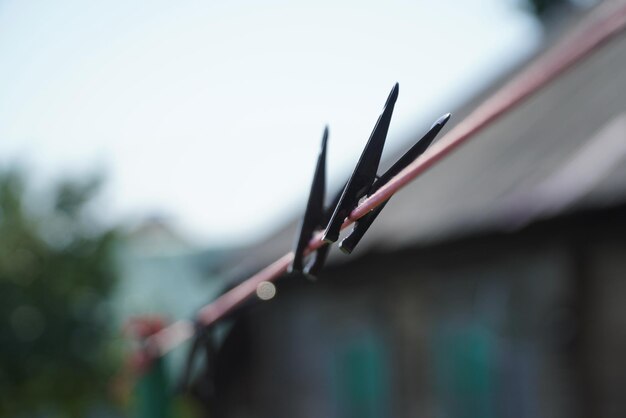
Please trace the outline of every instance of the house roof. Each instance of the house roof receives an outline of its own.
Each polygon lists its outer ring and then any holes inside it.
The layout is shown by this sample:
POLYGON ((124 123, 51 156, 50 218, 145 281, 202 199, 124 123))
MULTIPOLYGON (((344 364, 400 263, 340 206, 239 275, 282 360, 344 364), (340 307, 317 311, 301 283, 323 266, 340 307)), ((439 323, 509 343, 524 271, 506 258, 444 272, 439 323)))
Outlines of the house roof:
MULTIPOLYGON (((626 64, 626 36, 620 35, 602 47, 513 110, 502 117, 395 195, 354 252, 353 257, 373 250, 388 251, 415 245, 425 245, 487 231, 516 229, 535 221, 579 210, 613 206, 626 201, 626 64)), ((239 266, 242 274, 274 260, 292 246, 298 219, 286 225, 269 238, 244 251, 247 256, 239 266)), ((489 89, 453 113, 452 125, 460 120, 506 79, 496 83, 489 89)), ((332 250, 330 262, 352 259, 332 250)), ((421 131, 406 142, 412 143, 421 136, 421 131)), ((539 55, 552 53, 550 46, 539 55)))

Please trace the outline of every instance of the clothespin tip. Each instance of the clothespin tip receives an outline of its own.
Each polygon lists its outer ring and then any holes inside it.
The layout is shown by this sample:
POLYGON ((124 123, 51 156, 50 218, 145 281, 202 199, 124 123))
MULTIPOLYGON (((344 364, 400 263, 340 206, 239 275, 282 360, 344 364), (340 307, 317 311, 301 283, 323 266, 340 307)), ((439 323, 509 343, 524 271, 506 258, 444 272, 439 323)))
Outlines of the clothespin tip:
POLYGON ((399 93, 399 84, 400 83, 396 82, 390 93, 386 102, 385 107, 389 106, 390 104, 395 103, 398 97, 399 93))
POLYGON ((443 115, 434 122, 430 129, 431 129, 437 125, 439 125, 443 127, 449 120, 451 116, 451 113, 447 113, 443 115))

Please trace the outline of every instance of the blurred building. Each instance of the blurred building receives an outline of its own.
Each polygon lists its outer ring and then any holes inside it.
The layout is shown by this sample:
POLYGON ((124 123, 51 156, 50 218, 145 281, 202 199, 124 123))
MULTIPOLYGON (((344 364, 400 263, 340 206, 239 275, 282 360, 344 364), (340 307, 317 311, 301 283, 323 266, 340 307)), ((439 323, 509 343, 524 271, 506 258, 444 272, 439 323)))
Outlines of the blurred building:
MULTIPOLYGON (((335 254, 317 282, 295 279, 280 281, 275 299, 242 311, 222 345, 217 361, 216 382, 218 410, 228 417, 516 417, 626 417, 626 239, 626 38, 622 35, 597 49, 592 55, 500 119, 395 196, 351 257, 335 254)), ((292 245, 295 222, 249 251, 250 271, 273 260, 292 245)), ((512 74, 453 114, 453 121, 460 121, 512 74)), ((554 53, 549 44, 538 56, 554 53)))
MULTIPOLYGON (((227 248, 200 249, 186 238, 169 220, 161 217, 148 217, 126 232, 118 249, 119 271, 120 278, 114 294, 110 301, 115 315, 116 329, 122 329, 128 320, 146 315, 155 315, 166 321, 176 318, 191 318, 199 307, 205 304, 221 292, 226 278, 216 270, 218 265, 229 259, 231 250, 227 248)), ((174 377, 180 374, 185 356, 185 350, 177 350, 167 358, 167 369, 170 376, 174 377)))
POLYGON ((123 246, 120 250, 121 268, 120 282, 115 300, 116 312, 122 321, 135 315, 158 312, 162 315, 177 317, 190 315, 194 308, 206 301, 206 299, 199 300, 197 296, 210 294, 212 284, 204 275, 195 258, 200 251, 187 240, 166 220, 154 217, 146 219, 127 233, 124 238, 123 246))

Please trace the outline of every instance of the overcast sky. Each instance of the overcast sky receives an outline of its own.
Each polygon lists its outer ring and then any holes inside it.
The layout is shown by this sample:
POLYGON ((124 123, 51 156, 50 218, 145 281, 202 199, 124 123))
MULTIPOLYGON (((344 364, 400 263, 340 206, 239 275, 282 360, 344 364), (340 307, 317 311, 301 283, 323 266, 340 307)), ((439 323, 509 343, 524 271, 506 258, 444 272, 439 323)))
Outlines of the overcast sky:
POLYGON ((110 0, 97 2, 63 0, 51 1, 0 0, 0 165, 20 160, 37 183, 64 175, 104 171, 108 177, 102 205, 102 218, 127 222, 151 215, 165 216, 200 245, 240 242, 268 233, 304 205, 324 124, 330 124, 329 155, 329 181, 343 179, 356 161, 394 82, 400 82, 400 93, 388 139, 390 150, 401 146, 408 133, 424 128, 436 117, 530 54, 541 41, 540 26, 511 0, 367 1, 143 1, 110 0))

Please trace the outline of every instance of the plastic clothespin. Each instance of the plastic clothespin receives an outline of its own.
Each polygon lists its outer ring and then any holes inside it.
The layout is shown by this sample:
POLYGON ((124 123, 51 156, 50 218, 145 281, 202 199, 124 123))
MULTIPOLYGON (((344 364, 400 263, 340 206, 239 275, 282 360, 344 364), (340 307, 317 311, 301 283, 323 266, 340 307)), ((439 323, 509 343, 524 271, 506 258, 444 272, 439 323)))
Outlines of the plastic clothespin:
POLYGON ((324 245, 318 249, 311 255, 311 259, 305 264, 305 251, 316 230, 322 229, 327 221, 327 215, 324 210, 325 189, 326 151, 329 132, 326 126, 323 136, 320 150, 305 212, 300 226, 297 240, 294 247, 294 258, 288 272, 295 272, 304 273, 311 276, 315 276, 319 271, 323 265, 328 254, 329 247, 324 245))
MULTIPOLYGON (((381 114, 352 174, 330 219, 323 237, 325 242, 330 243, 338 240, 341 226, 346 218, 357 205, 362 198, 370 196, 406 167, 427 149, 440 131, 450 118, 450 114, 444 115, 435 122, 428 132, 381 176, 377 176, 377 173, 396 100, 399 92, 399 86, 397 82, 391 91, 381 114)), ((388 201, 387 200, 355 223, 352 233, 340 243, 339 248, 346 253, 351 253, 388 201)))
MULTIPOLYGON (((432 143, 438 134, 452 116, 448 113, 438 119, 431 127, 427 133, 383 174, 375 180, 367 194, 368 196, 374 193, 387 183, 424 152, 432 143)), ((345 253, 351 253, 388 202, 388 199, 366 215, 355 222, 352 232, 339 244, 339 248, 345 253)))
POLYGON ((184 392, 190 391, 193 383, 192 375, 198 358, 204 354, 206 363, 204 367, 208 369, 207 370, 213 367, 214 355, 214 348, 212 339, 213 335, 213 326, 206 326, 197 320, 194 320, 194 337, 185 361, 181 378, 178 387, 179 391, 184 392))
POLYGON ((344 189, 340 199, 326 228, 323 238, 325 242, 330 243, 338 241, 341 226, 345 219, 358 204, 360 199, 368 193, 375 180, 389 126, 395 103, 398 97, 399 85, 396 83, 390 93, 382 113, 379 118, 352 174, 344 189))

